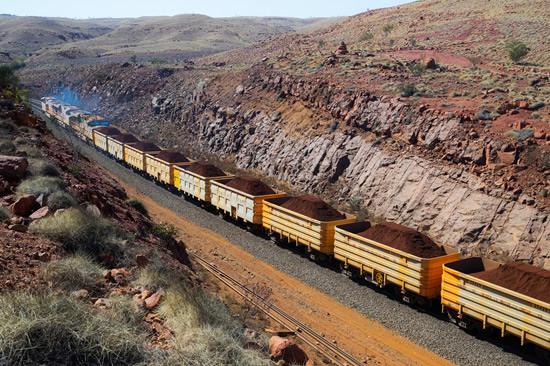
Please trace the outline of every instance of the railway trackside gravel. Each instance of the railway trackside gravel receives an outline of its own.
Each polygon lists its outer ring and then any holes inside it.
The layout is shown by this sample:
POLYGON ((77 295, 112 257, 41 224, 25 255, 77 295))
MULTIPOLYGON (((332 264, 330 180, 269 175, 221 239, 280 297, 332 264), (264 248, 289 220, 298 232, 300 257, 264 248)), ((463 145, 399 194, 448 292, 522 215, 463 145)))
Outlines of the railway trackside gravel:
POLYGON ((367 285, 357 283, 338 273, 334 269, 316 264, 299 253, 278 246, 267 239, 253 234, 192 203, 165 190, 117 163, 75 137, 69 139, 66 131, 54 124, 48 124, 57 137, 77 144, 80 152, 138 191, 147 195, 158 203, 193 223, 212 231, 251 254, 258 259, 318 290, 369 318, 377 321, 417 344, 459 365, 469 366, 488 365, 532 365, 533 363, 525 360, 519 347, 507 345, 520 342, 514 338, 505 343, 490 338, 485 340, 466 333, 454 325, 430 314, 419 311, 401 303, 384 292, 375 289, 367 285))

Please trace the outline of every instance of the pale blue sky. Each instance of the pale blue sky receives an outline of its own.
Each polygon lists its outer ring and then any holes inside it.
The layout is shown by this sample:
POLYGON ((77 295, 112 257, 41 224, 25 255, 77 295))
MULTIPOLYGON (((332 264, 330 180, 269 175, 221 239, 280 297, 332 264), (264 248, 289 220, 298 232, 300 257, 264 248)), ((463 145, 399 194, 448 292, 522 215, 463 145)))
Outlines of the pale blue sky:
POLYGON ((248 16, 278 16, 308 18, 313 17, 348 16, 377 8, 394 6, 410 2, 412 0, 333 0, 329 1, 323 0, 312 1, 288 0, 267 1, 257 0, 191 0, 136 0, 132 1, 102 0, 81 1, 75 0, 15 0, 13 1, 1 1, 5 4, 0 5, 0 13, 26 16, 71 17, 71 18, 130 17, 185 14, 193 13, 198 14, 203 14, 215 17, 248 16))

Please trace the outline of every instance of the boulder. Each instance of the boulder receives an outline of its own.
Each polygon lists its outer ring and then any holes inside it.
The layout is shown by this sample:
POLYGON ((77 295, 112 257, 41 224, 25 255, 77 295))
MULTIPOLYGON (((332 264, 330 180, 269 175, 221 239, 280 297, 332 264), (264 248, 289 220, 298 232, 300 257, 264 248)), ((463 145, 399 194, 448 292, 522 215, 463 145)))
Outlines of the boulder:
POLYGON ((28 166, 27 159, 23 157, 19 157, 9 156, 0 155, 0 176, 10 179, 18 179, 22 178, 28 166))
POLYGON ((28 228, 28 227, 22 224, 12 224, 14 225, 9 225, 8 228, 10 230, 20 232, 27 232, 28 228))
POLYGON ((162 294, 158 292, 157 292, 145 299, 145 307, 150 310, 156 307, 158 304, 162 296, 162 294))
POLYGON ((546 139, 546 137, 547 137, 545 132, 543 131, 536 131, 534 134, 534 138, 537 139, 546 139))
POLYGON ((51 214, 52 213, 48 207, 49 206, 44 206, 39 209, 31 214, 29 217, 30 219, 37 220, 47 216, 51 214))
POLYGON ((428 58, 430 59, 425 60, 425 65, 426 69, 436 69, 438 65, 437 64, 433 58, 428 58))
POLYGON ((269 352, 272 360, 277 361, 282 360, 289 364, 305 365, 308 361, 308 357, 306 353, 297 345, 292 341, 278 336, 274 336, 270 338, 269 345, 269 352))
POLYGON ((50 261, 51 257, 50 253, 46 252, 40 252, 38 255, 38 259, 42 262, 48 262, 50 261))
POLYGON ((347 46, 343 40, 338 47, 335 53, 338 55, 344 55, 348 53, 347 46))
POLYGON ((515 108, 515 106, 507 101, 500 106, 496 110, 498 114, 503 115, 507 113, 509 111, 515 108))
POLYGON ((528 110, 530 107, 529 103, 525 101, 520 101, 516 102, 518 108, 521 109, 528 110))
POLYGON ((78 298, 84 298, 84 299, 88 298, 89 294, 88 290, 84 289, 80 289, 80 290, 75 291, 71 293, 71 296, 78 298))
POLYGON ((497 153, 500 161, 505 164, 514 164, 516 160, 516 151, 498 151, 497 153))
POLYGON ((139 267, 143 267, 147 266, 150 261, 149 260, 145 255, 141 254, 137 254, 136 257, 136 265, 139 267))
POLYGON ((12 204, 9 208, 10 212, 11 212, 15 215, 20 216, 27 216, 32 213, 36 203, 36 198, 32 195, 24 195, 12 204))

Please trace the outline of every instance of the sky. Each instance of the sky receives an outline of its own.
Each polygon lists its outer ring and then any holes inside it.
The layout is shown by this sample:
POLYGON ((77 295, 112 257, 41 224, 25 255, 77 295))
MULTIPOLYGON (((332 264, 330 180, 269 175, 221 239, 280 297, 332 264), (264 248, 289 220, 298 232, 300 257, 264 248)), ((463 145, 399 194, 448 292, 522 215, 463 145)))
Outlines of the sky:
POLYGON ((18 0, 16 1, 1 1, 5 4, 0 5, 0 13, 24 16, 39 16, 77 18, 83 19, 92 18, 113 18, 168 15, 185 14, 202 14, 215 17, 250 16, 277 16, 307 18, 314 17, 348 16, 383 7, 389 7, 411 2, 411 0, 313 0, 278 0, 274 1, 250 0, 241 1, 237 0, 137 0, 130 1, 109 0, 78 1, 72 0, 18 0))

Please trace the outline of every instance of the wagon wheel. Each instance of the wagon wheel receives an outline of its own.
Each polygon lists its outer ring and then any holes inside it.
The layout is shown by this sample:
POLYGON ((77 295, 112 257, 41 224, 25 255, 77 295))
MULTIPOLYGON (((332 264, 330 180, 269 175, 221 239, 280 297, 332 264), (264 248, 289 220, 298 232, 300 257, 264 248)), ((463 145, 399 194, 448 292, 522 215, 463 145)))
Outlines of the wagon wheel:
POLYGON ((376 282, 381 286, 385 285, 384 284, 384 274, 380 272, 376 272, 375 277, 376 282))

